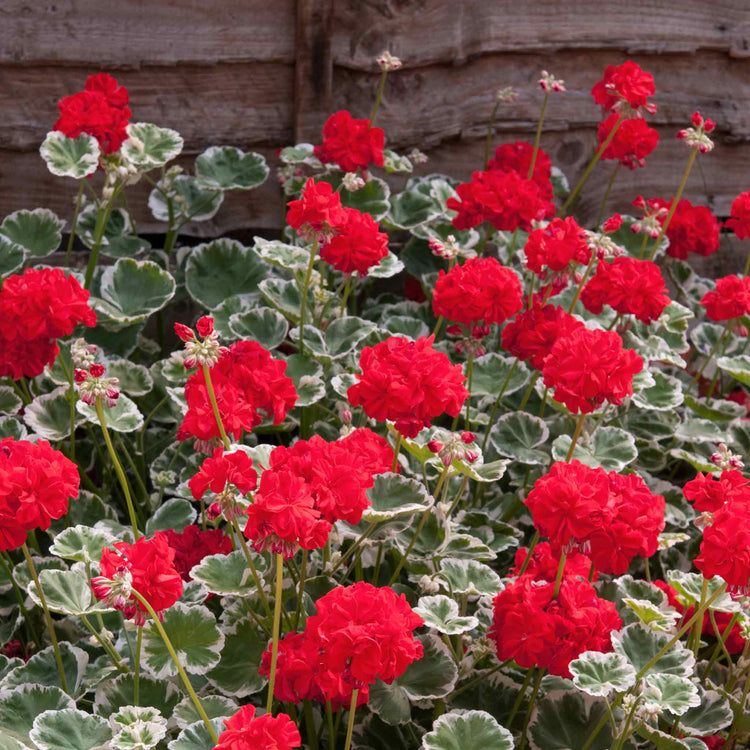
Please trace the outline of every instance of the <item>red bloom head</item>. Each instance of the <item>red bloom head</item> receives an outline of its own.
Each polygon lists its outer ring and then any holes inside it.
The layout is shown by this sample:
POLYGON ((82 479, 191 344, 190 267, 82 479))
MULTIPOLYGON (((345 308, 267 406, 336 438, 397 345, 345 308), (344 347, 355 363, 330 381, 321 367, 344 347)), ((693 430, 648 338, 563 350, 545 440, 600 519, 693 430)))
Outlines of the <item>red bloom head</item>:
POLYGON ((566 336, 573 330, 586 327, 581 321, 560 307, 549 305, 537 306, 521 313, 503 329, 502 344, 505 349, 522 361, 528 361, 534 369, 541 370, 545 360, 558 338, 566 336))
POLYGON ((48 530, 52 519, 59 519, 67 512, 69 499, 78 496, 80 481, 76 465, 42 439, 35 443, 10 437, 0 440, 0 551, 15 550, 26 542, 27 531, 38 529, 48 530))
POLYGON ((358 463, 372 475, 383 473, 391 471, 393 459, 393 450, 386 439, 367 428, 358 428, 345 437, 338 440, 338 444, 351 453, 358 463))
POLYGON ((222 494, 229 484, 235 486, 243 495, 256 489, 257 474, 250 458, 244 451, 240 450, 225 454, 222 446, 214 449, 213 456, 204 460, 197 474, 187 482, 195 500, 200 500, 209 488, 215 494, 222 494))
POLYGON ((287 222, 292 228, 316 235, 321 235, 327 240, 341 227, 347 223, 347 214, 341 204, 340 195, 326 182, 316 182, 310 177, 305 184, 301 198, 288 203, 287 222))
POLYGON ((446 355, 432 348, 433 337, 422 337, 415 341, 393 335, 385 341, 363 349, 360 358, 361 375, 357 375, 359 382, 349 388, 348 397, 352 406, 362 406, 368 416, 379 421, 390 420, 396 422, 396 429, 407 437, 414 437, 435 418, 445 413, 456 417, 469 394, 463 384, 465 379, 460 365, 452 365, 446 355))
POLYGON ((369 119, 355 119, 346 109, 330 115, 323 128, 324 143, 315 147, 314 154, 322 163, 335 163, 346 172, 355 172, 360 169, 365 170, 372 164, 382 167, 384 163, 383 151, 385 139, 384 131, 380 128, 370 126, 369 119))
POLYGON ((627 61, 619 66, 607 66, 602 79, 593 86, 591 94, 595 102, 605 111, 617 112, 626 116, 643 110, 649 113, 655 112, 657 106, 648 102, 648 98, 655 94, 654 80, 652 75, 642 70, 638 64, 632 61, 627 61))
POLYGON ((585 308, 595 314, 600 314, 605 304, 621 314, 632 314, 639 320, 648 324, 660 317, 664 309, 670 302, 659 266, 649 261, 636 259, 626 256, 615 257, 612 262, 599 261, 596 272, 581 292, 581 301, 585 308))
MULTIPOLYGON (((645 166, 645 158, 653 152, 659 142, 659 133, 648 125, 642 118, 621 120, 614 136, 601 156, 602 160, 617 160, 631 169, 645 166)), ((616 113, 611 115, 598 126, 597 136, 600 146, 609 136, 620 116, 616 113)))
POLYGON ((573 331, 565 337, 557 339, 544 363, 543 371, 544 385, 555 389, 553 397, 574 413, 590 413, 607 401, 614 404, 620 404, 624 398, 633 395, 632 378, 643 369, 643 360, 635 351, 623 348, 620 336, 613 331, 591 330, 584 327, 573 331))
POLYGON ((572 217, 564 219, 555 218, 544 228, 536 229, 530 233, 524 249, 527 268, 540 275, 544 274, 548 271, 559 272, 567 270, 571 265, 588 263, 591 256, 591 251, 587 242, 585 232, 572 217))
POLYGON ((220 529, 211 529, 203 530, 195 525, 187 525, 181 533, 171 529, 164 532, 167 536, 169 545, 175 552, 174 565, 184 582, 192 581, 190 571, 207 556, 221 554, 227 554, 233 550, 231 539, 220 529))
MULTIPOLYGON (((525 569, 524 574, 538 581, 554 582, 559 568, 561 553, 554 554, 551 543, 545 542, 538 542, 534 548, 531 559, 525 569)), ((592 562, 590 558, 584 554, 574 549, 567 554, 565 563, 564 574, 588 579, 591 570, 592 562)), ((509 572, 509 576, 518 576, 528 554, 528 548, 520 548, 516 553, 514 559, 514 566, 509 572)), ((594 573, 594 580, 598 579, 598 574, 594 573)))
POLYGON ((460 199, 449 198, 446 205, 449 209, 457 211, 458 215, 453 220, 453 225, 458 229, 468 229, 488 220, 498 231, 513 231, 518 228, 529 231, 532 221, 541 221, 554 215, 554 204, 545 196, 544 192, 534 180, 528 180, 514 171, 505 172, 491 170, 484 172, 474 172, 470 183, 461 184, 455 189, 460 199))
POLYGON ((100 564, 101 576, 92 579, 92 588, 98 599, 106 601, 108 605, 123 611, 127 619, 135 618, 135 624, 144 625, 148 612, 142 603, 133 596, 132 589, 138 592, 149 604, 161 618, 164 611, 173 605, 183 593, 183 581, 174 564, 176 552, 170 547, 167 534, 157 531, 152 539, 141 537, 132 545, 126 542, 118 542, 113 545, 114 549, 104 548, 100 564))
POLYGON ((64 98, 58 104, 60 116, 52 128, 71 138, 76 138, 85 133, 96 138, 103 152, 109 154, 117 152, 128 137, 127 126, 132 113, 127 106, 129 98, 127 90, 118 84, 116 80, 107 74, 101 73, 87 79, 85 90, 64 98))
MULTIPOLYGON (((679 202, 667 229, 666 235, 670 242, 667 252, 669 256, 684 260, 692 253, 702 256, 711 255, 719 249, 719 237, 720 225, 707 206, 695 206, 686 199, 679 200, 679 202)), ((667 201, 660 199, 654 199, 648 202, 650 206, 671 208, 673 200, 667 201)), ((666 218, 666 213, 659 217, 659 223, 663 225, 666 218)))
POLYGON ((739 239, 745 239, 750 238, 750 190, 737 196, 733 201, 730 212, 730 218, 725 222, 725 226, 732 230, 739 239))
POLYGON ((274 717, 270 712, 255 718, 256 707, 249 704, 241 707, 231 718, 224 720, 225 729, 218 738, 218 744, 214 750, 292 750, 301 747, 301 737, 295 724, 288 715, 281 713, 274 717))
POLYGON ((698 473, 696 477, 685 484, 683 491, 685 498, 692 503, 696 511, 714 513, 728 503, 737 500, 741 502, 750 503, 750 481, 738 471, 734 470, 723 471, 719 476, 698 473))
POLYGON ((381 260, 388 255, 388 235, 379 231, 379 226, 368 213, 364 213, 352 208, 344 208, 347 219, 331 240, 322 246, 320 253, 321 258, 341 272, 347 274, 357 272, 360 277, 364 277, 373 266, 379 265, 381 260))
MULTIPOLYGON (((534 151, 533 145, 527 142, 517 141, 511 144, 502 144, 497 147, 493 158, 488 162, 487 169, 503 172, 515 172, 523 178, 527 178, 534 151)), ((551 180, 551 174, 552 164, 549 156, 540 148, 537 152, 532 179, 539 186, 543 199, 552 201, 553 191, 551 180)))
POLYGON ((734 275, 730 275, 717 280, 715 290, 705 294, 701 300, 701 304, 705 306, 708 319, 714 321, 723 321, 740 317, 750 312, 750 277, 741 277, 734 275))
POLYGON ((432 305, 435 316, 443 316, 448 320, 468 326, 484 324, 502 323, 521 309, 523 294, 519 278, 513 270, 504 266, 493 257, 468 259, 463 265, 456 265, 447 273, 441 271, 434 289, 432 305))

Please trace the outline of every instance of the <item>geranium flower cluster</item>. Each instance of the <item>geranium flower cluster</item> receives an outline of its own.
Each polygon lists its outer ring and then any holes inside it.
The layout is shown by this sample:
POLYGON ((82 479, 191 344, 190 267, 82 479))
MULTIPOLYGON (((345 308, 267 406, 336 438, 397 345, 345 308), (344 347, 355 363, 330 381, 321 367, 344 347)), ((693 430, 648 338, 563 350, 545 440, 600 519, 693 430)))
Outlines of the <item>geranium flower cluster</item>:
POLYGON ((665 527, 665 501, 663 496, 653 494, 637 475, 624 475, 591 468, 575 460, 570 463, 555 462, 548 473, 539 479, 525 501, 540 534, 548 538, 555 552, 573 550, 582 551, 589 557, 598 571, 618 575, 624 574, 635 556, 650 557, 658 549, 658 537, 665 527))
MULTIPOLYGON (((412 631, 425 623, 413 612, 403 595, 398 595, 389 587, 378 588, 366 582, 360 582, 350 586, 335 588, 316 602, 317 613, 308 619, 304 633, 290 633, 280 643, 277 666, 277 680, 274 694, 279 700, 296 703, 308 699, 324 702, 330 700, 337 706, 349 704, 353 690, 359 690, 358 705, 367 702, 369 686, 379 679, 388 684, 401 675, 411 663, 423 656, 423 645, 414 638, 412 631)), ((264 654, 260 674, 267 675, 270 671, 270 650, 264 654)))
POLYGON ((301 737, 295 724, 288 715, 281 713, 274 717, 270 712, 256 718, 256 707, 250 704, 241 707, 231 718, 224 720, 225 729, 219 737, 215 750, 292 750, 301 747, 301 737))
POLYGON ((597 130, 597 137, 601 147, 607 139, 617 124, 617 129, 614 135, 601 155, 602 160, 615 160, 632 170, 641 167, 645 167, 645 157, 649 156, 655 149, 659 140, 659 133, 640 118, 622 120, 619 114, 613 113, 600 123, 597 130))
POLYGON ((192 581, 190 571, 206 557, 211 555, 228 554, 233 548, 231 539, 220 529, 202 529, 196 525, 192 524, 187 526, 180 532, 170 529, 164 532, 167 536, 168 543, 175 553, 173 563, 175 568, 184 582, 192 581))
POLYGON ((457 416, 470 392, 463 385, 465 378, 460 365, 452 365, 446 355, 433 349, 434 336, 422 337, 414 341, 398 336, 392 336, 382 342, 362 350, 359 363, 362 373, 357 375, 358 382, 347 390, 348 399, 353 406, 362 406, 368 416, 379 421, 392 420, 399 432, 406 437, 414 437, 435 418, 444 413, 457 416))
POLYGON ((587 241, 587 233, 572 217, 565 219, 555 218, 546 227, 537 229, 530 233, 524 249, 526 267, 545 280, 549 273, 562 274, 569 271, 578 264, 587 264, 591 257, 591 250, 587 241))
POLYGON ((207 508, 207 514, 212 520, 222 515, 230 521, 235 517, 237 509, 237 492, 244 495, 255 490, 257 483, 257 475, 250 457, 242 450, 225 453, 223 447, 217 447, 211 457, 205 459, 198 472, 189 480, 188 485, 195 500, 201 500, 209 489, 217 497, 207 508))
POLYGON ((96 323, 96 313, 88 306, 89 294, 72 275, 68 276, 60 269, 45 268, 41 269, 28 269, 22 274, 13 275, 5 279, 0 290, 0 319, 3 323, 0 333, 0 377, 9 377, 15 380, 25 377, 38 377, 47 365, 52 366, 59 352, 57 339, 71 334, 79 323, 93 327, 96 323))
POLYGON ((383 152, 385 139, 384 131, 380 128, 371 126, 368 119, 355 119, 346 109, 330 115, 323 128, 323 144, 314 147, 314 154, 322 163, 334 163, 346 172, 366 171, 371 163, 382 168, 384 164, 383 152))
POLYGON ((716 289, 706 293, 700 302, 705 308, 708 319, 714 321, 723 321, 735 319, 750 313, 750 277, 742 277, 735 275, 730 275, 716 280, 716 289))
MULTIPOLYGON (((669 245, 666 252, 671 257, 686 260, 691 253, 703 257, 711 255, 719 249, 720 224, 708 207, 693 205, 688 199, 681 199, 678 203, 666 231, 666 236, 669 241, 669 245)), ((658 198, 648 201, 649 206, 658 209, 665 209, 656 216, 660 226, 666 221, 667 212, 672 208, 674 198, 668 201, 658 198)))
POLYGON ((15 550, 26 542, 27 532, 35 529, 48 530, 52 519, 59 519, 67 512, 69 499, 77 497, 80 481, 76 465, 44 440, 34 443, 10 437, 0 440, 0 551, 15 550))
MULTIPOLYGON (((493 158, 488 162, 487 171, 514 172, 523 177, 527 177, 534 157, 534 146, 526 141, 516 141, 512 143, 502 144, 496 147, 493 158)), ((535 182, 543 199, 551 201, 553 197, 553 188, 551 180, 552 170, 552 163, 550 158, 544 150, 540 148, 537 151, 531 180, 535 182)))

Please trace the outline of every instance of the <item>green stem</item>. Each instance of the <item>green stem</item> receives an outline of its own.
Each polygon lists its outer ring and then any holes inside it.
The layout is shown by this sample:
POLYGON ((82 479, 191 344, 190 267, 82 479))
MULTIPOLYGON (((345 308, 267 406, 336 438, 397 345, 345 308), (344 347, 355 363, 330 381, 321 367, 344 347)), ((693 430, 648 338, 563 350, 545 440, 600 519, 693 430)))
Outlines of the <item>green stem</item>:
POLYGON ((596 225, 600 227, 605 213, 607 203, 615 180, 621 166, 621 162, 617 161, 617 162, 608 182, 600 207, 596 225))
POLYGON ((139 706, 140 668, 140 664, 142 644, 142 636, 143 628, 139 626, 137 634, 136 648, 134 670, 134 705, 139 706))
POLYGON ((28 625, 29 631, 37 647, 41 647, 41 638, 26 609, 24 604, 25 598, 18 585, 13 577, 11 568, 14 564, 11 558, 5 553, 0 553, 0 562, 13 589, 19 604, 19 608, 26 624, 28 625), (6 561, 6 555, 10 563, 6 561))
POLYGON ((565 551, 562 551, 561 554, 557 572, 553 592, 553 598, 557 597, 559 593, 562 581, 567 556, 565 551))
POLYGON ((347 303, 351 290, 353 284, 353 280, 351 276, 348 276, 345 283, 343 293, 340 310, 340 316, 345 317, 347 313, 347 303))
POLYGON ((527 176, 528 181, 532 179, 540 145, 542 129, 548 103, 549 97, 549 92, 545 92, 537 128, 532 156, 527 176))
POLYGON ((685 392, 685 396, 687 396, 695 385, 700 379, 705 369, 711 361, 714 355, 730 330, 730 321, 726 321, 724 329, 712 347, 706 359, 694 377, 689 384, 685 392))
POLYGON ((246 542, 245 537, 240 527, 235 515, 232 515, 231 524, 235 532, 238 539, 258 592, 259 597, 269 618, 271 614, 270 606, 264 591, 260 577, 252 559, 251 554, 246 542))
POLYGON ((502 398, 519 361, 516 357, 502 385, 499 393, 493 405, 490 415, 487 428, 483 440, 481 448, 484 453, 491 430, 494 424, 496 413, 499 407, 502 398))
POLYGON ((329 737, 329 750, 335 750, 336 738, 336 734, 333 721, 333 713, 331 701, 327 699, 326 704, 326 714, 329 737))
POLYGON ((170 228, 165 236, 164 247, 164 251, 167 256, 169 256, 175 245, 178 237, 181 226, 177 225, 170 228))
POLYGON ((158 616, 149 603, 143 596, 134 589, 131 592, 147 611, 151 617, 153 624, 160 636, 173 662, 182 681, 186 691, 191 699, 195 708, 206 727, 210 736, 215 743, 218 743, 218 737, 200 701, 193 688, 191 683, 169 638, 158 616))
POLYGON ((308 745, 311 750, 318 750, 318 738, 316 730, 314 717, 311 700, 305 699, 303 702, 303 710, 305 729, 307 737, 308 745))
POLYGON ((530 700, 527 710, 521 735, 519 750, 523 750, 526 744, 526 738, 528 727, 530 722, 533 709, 540 687, 542 679, 544 675, 544 669, 539 668, 537 677, 535 681, 530 700))
POLYGON ((111 198, 104 207, 99 209, 95 228, 94 239, 84 280, 84 288, 89 289, 97 263, 103 240, 104 235, 119 188, 116 187, 111 198))
POLYGON ((345 564, 354 553, 369 536, 374 532, 378 525, 378 521, 372 521, 359 538, 347 550, 333 567, 329 574, 331 576, 341 567, 345 564))
POLYGON ((526 556, 519 571, 518 576, 519 577, 523 575, 531 561, 534 550, 540 538, 541 537, 537 529, 528 548, 526 556))
POLYGON ((396 473, 397 470, 401 444, 403 439, 402 435, 399 431, 396 436, 396 442, 394 447, 393 456, 392 473, 396 473))
POLYGON ((307 297, 313 269, 315 260, 318 250, 319 244, 316 236, 310 254, 310 258, 304 279, 300 303, 300 336, 299 340, 300 354, 304 354, 304 336, 305 316, 307 301, 307 297))
POLYGON ((66 251, 65 262, 66 267, 69 266, 72 250, 74 243, 78 216, 79 214, 81 201, 85 186, 85 178, 80 180, 80 186, 75 203, 74 213, 70 231, 69 239, 66 251))
MULTIPOLYGON (((696 657, 696 660, 702 632, 703 618, 699 618, 694 625, 689 637, 689 646, 696 657)), ((700 606, 702 607, 706 599, 708 590, 708 581, 704 576, 701 591, 700 606)))
MULTIPOLYGON (((715 647, 704 672, 702 679, 704 685, 713 665, 719 657, 719 654, 725 649, 725 645, 732 629, 736 623, 739 616, 738 612, 732 615, 728 625, 720 636, 715 647)), ((719 632, 713 619, 714 629, 718 635, 719 632)), ((730 664, 731 664, 731 657, 727 657, 730 664)), ((710 612, 711 617, 713 618, 713 612, 710 612)))
POLYGON ((567 313, 572 314, 576 304, 577 303, 584 286, 595 263, 597 258, 596 254, 592 251, 590 260, 586 268, 583 276, 579 284, 573 299, 568 309, 567 313))
POLYGON ((566 463, 570 463, 577 443, 581 433, 585 419, 585 413, 582 413, 579 418, 576 425, 575 430, 568 453, 566 457, 566 463))
POLYGON ((272 635, 272 644, 271 663, 268 686, 268 695, 266 707, 267 713, 271 713, 273 705, 277 662, 280 625, 283 590, 282 592, 283 578, 283 557, 281 553, 276 553, 276 582, 274 606, 274 613, 272 635))
POLYGON ((730 729, 725 748, 731 747, 731 741, 738 732, 741 719, 746 716, 745 706, 746 704, 748 694, 750 691, 750 671, 748 674, 745 680, 741 696, 738 707, 735 712, 734 720, 730 729))
POLYGON ((522 398, 522 400, 519 406, 519 410, 523 411, 534 389, 534 387, 541 374, 541 371, 536 371, 533 376, 522 398))
POLYGON ((467 387, 469 394, 466 399, 465 429, 470 431, 470 410, 471 394, 473 374, 474 357, 472 352, 469 352, 466 371, 467 387))
POLYGON ((509 662, 507 661, 497 665, 453 691, 445 700, 449 702, 460 694, 470 689, 483 680, 507 666, 509 662))
POLYGON ((373 125, 374 121, 379 109, 384 91, 385 84, 387 76, 387 71, 383 69, 381 76, 372 112, 371 113, 368 126, 370 129, 373 125))
POLYGON ((95 407, 105 441, 119 481, 124 494, 132 528, 134 535, 134 540, 137 541, 140 535, 138 531, 135 511, 128 482, 125 473, 117 455, 108 430, 100 397, 95 400, 95 407))
POLYGON ((511 727, 517 713, 522 703, 528 688, 532 680, 534 673, 534 669, 532 668, 527 670, 526 676, 522 685, 519 690, 506 723, 508 727, 511 727))
POLYGON ((129 673, 130 671, 121 661, 117 653, 110 643, 96 630, 85 615, 81 615, 80 618, 93 637, 97 640, 108 655, 116 667, 123 673, 129 673))
POLYGON ((347 730, 344 750, 350 750, 351 743, 353 732, 354 720, 356 712, 356 706, 359 689, 353 689, 349 711, 347 730))
POLYGON ((432 337, 436 339, 441 327, 444 320, 444 316, 440 316, 437 320, 436 324, 431 334, 432 337))
POLYGON ((225 450, 229 450, 232 445, 225 431, 221 417, 210 373, 208 366, 204 364, 202 367, 208 395, 219 431, 223 445, 225 450))
POLYGON ((27 546, 24 542, 21 548, 31 575, 36 587, 37 592, 43 611, 45 620, 54 652, 63 691, 68 694, 67 681, 57 638, 54 628, 53 621, 41 586, 39 580, 37 572, 27 546))
POLYGON ((489 162, 494 123, 501 101, 497 99, 492 109, 488 123, 488 129, 485 142, 484 157, 484 164, 483 169, 486 171, 489 162))
POLYGON ((136 483, 140 492, 144 502, 148 502, 148 491, 140 474, 140 471, 134 460, 127 449, 123 439, 118 434, 116 437, 118 447, 122 452, 135 477, 136 483))
POLYGON ((302 603, 306 578, 308 557, 308 550, 303 550, 300 570, 299 585, 297 602, 292 629, 295 631, 297 630, 302 609, 302 603))

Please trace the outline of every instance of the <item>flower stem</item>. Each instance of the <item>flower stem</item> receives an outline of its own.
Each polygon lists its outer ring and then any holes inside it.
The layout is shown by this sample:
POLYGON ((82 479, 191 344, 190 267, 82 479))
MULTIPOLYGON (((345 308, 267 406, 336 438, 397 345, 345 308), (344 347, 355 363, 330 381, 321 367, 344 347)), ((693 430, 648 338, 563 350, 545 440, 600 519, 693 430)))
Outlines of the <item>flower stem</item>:
POLYGON ((354 720, 356 712, 356 706, 359 689, 353 689, 352 696, 350 704, 347 731, 344 750, 348 750, 350 749, 353 732, 354 720))
POLYGON ((21 591, 12 574, 13 560, 9 557, 7 552, 0 552, 0 564, 5 572, 7 577, 10 582, 18 601, 20 611, 23 617, 29 633, 38 647, 41 643, 41 639, 36 627, 29 616, 24 604, 25 598, 21 591), (8 559, 6 562, 6 555, 8 559))
POLYGON ((530 722, 533 709, 540 687, 545 670, 543 668, 539 668, 526 714, 520 740, 519 750, 524 750, 526 743, 526 738, 528 727, 530 722))
POLYGON ((468 358, 466 371, 467 387, 469 394, 466 399, 465 429, 470 431, 470 410, 471 394, 473 374, 474 357, 472 352, 470 352, 468 358))
POLYGON ((272 638, 271 666, 269 675, 267 704, 266 709, 268 713, 272 713, 277 662, 282 601, 283 569, 283 557, 281 553, 276 553, 276 581, 272 638))
POLYGON ((724 339, 730 331, 730 321, 727 321, 725 325, 724 329, 712 347, 706 359, 694 377, 689 384, 685 392, 686 397, 692 389, 700 379, 705 369, 708 365, 724 339))
POLYGON ((80 187, 76 199, 75 206, 66 253, 65 260, 65 265, 69 267, 72 250, 74 244, 77 220, 79 214, 81 201, 85 186, 85 178, 80 180, 80 187))
POLYGON ((431 334, 432 338, 437 338, 437 336, 441 328, 442 324, 444 320, 444 318, 441 314, 437 320, 436 324, 431 334))
POLYGON ((532 558, 533 553, 536 546, 540 538, 541 537, 537 529, 528 548, 526 556, 519 571, 518 576, 519 577, 524 574, 532 558))
MULTIPOLYGON (((718 639, 716 645, 707 665, 702 678, 703 686, 714 664, 722 651, 726 649, 725 645, 731 631, 739 618, 739 613, 735 612, 732 616, 727 626, 718 639)), ((715 622, 713 616, 713 612, 709 612, 712 618, 712 623, 715 622)), ((715 633, 719 633, 718 627, 714 626, 715 633)), ((731 663, 731 656, 728 661, 731 663)))
POLYGON ((188 694, 191 699, 196 710, 203 721, 213 741, 218 744, 218 737, 200 701, 193 688, 191 683, 167 634, 158 616, 149 603, 143 596, 134 589, 131 589, 132 593, 144 607, 148 612, 151 617, 153 624, 160 636, 174 664, 188 694))
POLYGON ((484 163, 483 168, 486 172, 490 155, 494 124, 501 101, 497 98, 492 109, 488 123, 488 128, 485 142, 484 157, 484 163))
POLYGON ((108 430, 100 397, 95 400, 95 407, 104 438, 124 495, 134 535, 134 540, 137 541, 140 535, 138 531, 135 511, 129 486, 125 473, 117 455, 108 430))
POLYGON ((94 627, 85 615, 81 615, 80 618, 85 626, 106 652, 116 667, 123 673, 129 673, 130 671, 122 662, 113 647, 94 627))
POLYGON ((308 292, 310 283, 315 260, 318 250, 319 243, 317 238, 315 238, 311 252, 309 261, 301 292, 300 309, 300 336, 299 340, 300 354, 304 354, 304 336, 305 316, 308 292))
POLYGON ((48 608, 42 588, 40 584, 37 572, 27 546, 24 542, 21 548, 36 588, 43 611, 45 620, 54 652, 63 691, 68 694, 67 681, 58 642, 50 612, 48 608))
POLYGON ((115 188, 112 196, 104 207, 99 208, 96 222, 93 245, 90 254, 84 280, 84 288, 89 289, 97 263, 104 236, 114 203, 116 197, 118 193, 119 189, 115 188))
POLYGON ((243 533, 235 516, 231 519, 232 526, 239 541, 258 592, 259 597, 265 609, 267 616, 271 615, 270 605, 264 591, 260 577, 253 561, 243 533))
POLYGON ((403 438, 401 433, 397 431, 396 442, 394 447, 393 456, 392 472, 396 473, 399 464, 398 463, 401 445, 403 438))
POLYGON ((387 70, 383 70, 380 79, 375 101, 374 104, 373 109, 370 115, 368 127, 371 128, 379 110, 383 94, 387 76, 387 70))
POLYGON ((615 166, 614 170, 612 172, 609 180, 601 203, 596 225, 598 227, 601 225, 605 212, 608 200, 615 180, 621 166, 621 163, 618 161, 615 166))
POLYGON ((225 450, 229 450, 231 444, 224 428, 221 417, 210 373, 208 366, 204 364, 202 367, 208 395, 224 448, 225 450))
MULTIPOLYGON (((697 658, 698 649, 702 632, 703 618, 699 618, 694 625, 689 637, 689 645, 697 658)), ((700 606, 703 606, 707 596, 708 586, 708 581, 704 576, 701 591, 700 606)))
POLYGON ((528 688, 532 680, 534 672, 534 668, 527 670, 526 676, 522 685, 519 690, 506 723, 507 727, 511 727, 514 719, 522 703, 528 688))
POLYGON ((304 549, 302 555, 302 559, 300 569, 299 585, 297 602, 293 624, 293 630, 297 630, 301 613, 307 570, 308 554, 308 550, 304 549))
POLYGON ((532 156, 527 176, 527 180, 531 180, 533 176, 538 154, 543 124, 549 99, 549 92, 545 92, 537 128, 532 156))
POLYGON ((581 433, 585 419, 585 414, 581 414, 577 422, 575 430, 568 453, 566 457, 566 463, 570 463, 577 443, 581 433))
POLYGON ((553 599, 557 597, 559 593, 562 581, 567 556, 565 551, 563 550, 561 554, 557 572, 554 585, 553 594, 553 599))
POLYGON ((137 708, 139 704, 140 672, 140 664, 142 645, 142 638, 143 628, 139 626, 137 634, 136 647, 134 666, 134 704, 137 708))
POLYGON ((541 373, 540 371, 536 371, 533 376, 522 398, 521 404, 519 406, 519 410, 522 411, 525 407, 534 389, 534 387, 541 373))
POLYGON ((579 284, 573 299, 568 309, 567 313, 572 314, 576 304, 577 303, 584 286, 595 263, 597 258, 596 254, 592 251, 590 260, 586 268, 583 276, 579 284))
POLYGON ((352 277, 348 276, 345 283, 343 293, 340 310, 340 316, 344 318, 347 314, 347 303, 351 290, 353 283, 352 277))
POLYGON ((481 448, 484 453, 491 430, 494 425, 495 417, 503 395, 519 362, 518 358, 515 358, 503 383, 491 410, 487 428, 483 440, 481 448))

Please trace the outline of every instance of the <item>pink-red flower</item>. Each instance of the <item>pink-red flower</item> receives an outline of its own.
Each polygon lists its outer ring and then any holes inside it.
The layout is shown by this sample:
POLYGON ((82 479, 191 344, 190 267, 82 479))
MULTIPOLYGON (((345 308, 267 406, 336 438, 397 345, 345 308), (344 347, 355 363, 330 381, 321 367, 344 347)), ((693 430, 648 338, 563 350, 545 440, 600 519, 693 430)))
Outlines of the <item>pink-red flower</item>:
POLYGON ((714 321, 724 321, 740 317, 750 312, 750 277, 740 277, 736 275, 732 275, 717 279, 715 290, 706 293, 699 303, 705 306, 708 319, 714 321))
MULTIPOLYGON (((719 249, 719 238, 720 224, 709 209, 704 206, 694 206, 688 199, 683 199, 678 202, 677 207, 668 226, 666 235, 670 242, 667 252, 668 256, 684 260, 692 253, 701 256, 711 255, 719 249)), ((648 204, 655 207, 671 208, 674 199, 667 201, 658 198, 650 200, 648 204)), ((660 225, 664 223, 666 216, 666 212, 659 219, 660 225)))
POLYGON ((564 219, 555 218, 546 227, 534 230, 530 233, 524 249, 527 268, 537 274, 544 275, 548 271, 561 272, 576 264, 587 264, 591 256, 591 251, 587 242, 585 232, 572 217, 564 219))
MULTIPOLYGON (((617 160, 631 169, 645 166, 645 158, 653 152, 659 142, 659 133, 648 125, 642 118, 621 120, 614 136, 600 157, 603 160, 617 160)), ((606 141, 620 116, 614 113, 598 125, 597 136, 600 145, 606 141)))
POLYGON ((468 326, 483 324, 489 325, 503 322, 521 309, 523 295, 520 280, 514 271, 504 266, 494 257, 468 259, 463 265, 456 265, 447 273, 441 270, 433 292, 432 307, 436 316, 442 316, 450 321, 468 326))
POLYGON ((739 239, 745 239, 750 238, 750 191, 747 191, 737 196, 733 201, 730 211, 730 218, 725 222, 725 226, 732 230, 739 239))
POLYGON ((655 95, 655 88, 653 76, 649 73, 643 71, 639 65, 633 61, 627 61, 619 66, 607 66, 602 79, 593 86, 591 94, 597 104, 601 106, 604 111, 612 111, 627 115, 633 110, 637 112, 644 110, 650 113, 655 111, 656 105, 648 102, 649 97, 655 95))
POLYGON ((305 184, 301 198, 288 203, 287 223, 293 228, 305 234, 310 234, 328 239, 341 227, 347 223, 347 214, 341 204, 341 199, 339 193, 335 192, 330 184, 322 181, 317 183, 310 177, 305 184))
POLYGON ((414 437, 435 418, 444 413, 455 416, 459 413, 469 393, 463 384, 465 379, 460 365, 452 365, 447 356, 432 347, 434 337, 422 337, 414 341, 398 336, 392 336, 385 341, 363 349, 359 362, 362 373, 357 376, 359 382, 349 388, 348 397, 352 406, 362 406, 368 416, 379 421, 390 420, 396 422, 396 429, 407 437, 414 437))
MULTIPOLYGON (((517 141, 513 143, 502 144, 497 147, 493 158, 488 162, 487 169, 503 172, 514 171, 522 178, 527 179, 533 156, 534 148, 529 142, 517 141)), ((547 200, 552 200, 553 194, 553 189, 551 181, 551 173, 552 165, 550 157, 540 147, 537 151, 533 174, 531 178, 539 187, 543 198, 547 200)))
POLYGON ((220 529, 209 529, 203 530, 196 525, 188 525, 180 532, 170 529, 164 532, 167 536, 169 545, 175 552, 174 565, 184 582, 193 580, 189 572, 207 556, 221 554, 228 554, 233 548, 231 539, 220 529))
POLYGON ((386 439, 367 428, 357 428, 345 437, 339 439, 338 443, 356 457, 357 462, 372 475, 383 473, 391 471, 393 458, 393 450, 386 439))
POLYGON ((301 747, 301 738, 296 725, 287 714, 281 713, 274 717, 270 712, 255 718, 256 707, 249 704, 241 707, 231 718, 224 720, 225 729, 218 738, 218 744, 213 750, 292 750, 301 747))
POLYGON ((357 272, 360 277, 364 277, 372 267, 380 265, 380 261, 388 255, 388 235, 380 231, 378 225, 368 213, 364 213, 352 208, 344 208, 348 220, 338 228, 337 233, 321 247, 320 257, 339 271, 346 274, 357 272))
MULTIPOLYGON (((559 552, 555 554, 549 542, 538 542, 533 550, 531 559, 527 565, 524 574, 528 575, 538 581, 554 582, 558 572, 561 556, 559 552)), ((591 572, 592 562, 588 556, 574 549, 567 554, 565 563, 564 574, 587 578, 591 572)), ((514 559, 514 566, 509 572, 509 576, 518 576, 528 556, 528 549, 524 547, 517 550, 514 559)), ((598 573, 594 574, 594 580, 598 579, 598 573)))
POLYGON ((750 481, 737 470, 729 470, 717 475, 698 473, 696 477, 685 484, 683 490, 684 497, 693 504, 696 511, 714 513, 728 503, 738 500, 742 502, 750 503, 750 481))
POLYGON ((215 494, 219 494, 225 491, 227 484, 235 486, 243 495, 256 489, 257 474, 253 466, 252 460, 242 449, 229 453, 224 453, 223 447, 219 447, 214 450, 213 455, 204 460, 197 474, 187 482, 195 500, 200 500, 209 488, 215 494))
POLYGON ((371 127, 368 119, 355 119, 346 109, 330 115, 323 128, 324 143, 315 147, 314 154, 322 163, 335 163, 346 172, 355 172, 361 169, 366 171, 370 164, 382 167, 384 163, 383 151, 385 139, 384 131, 380 128, 371 127))

